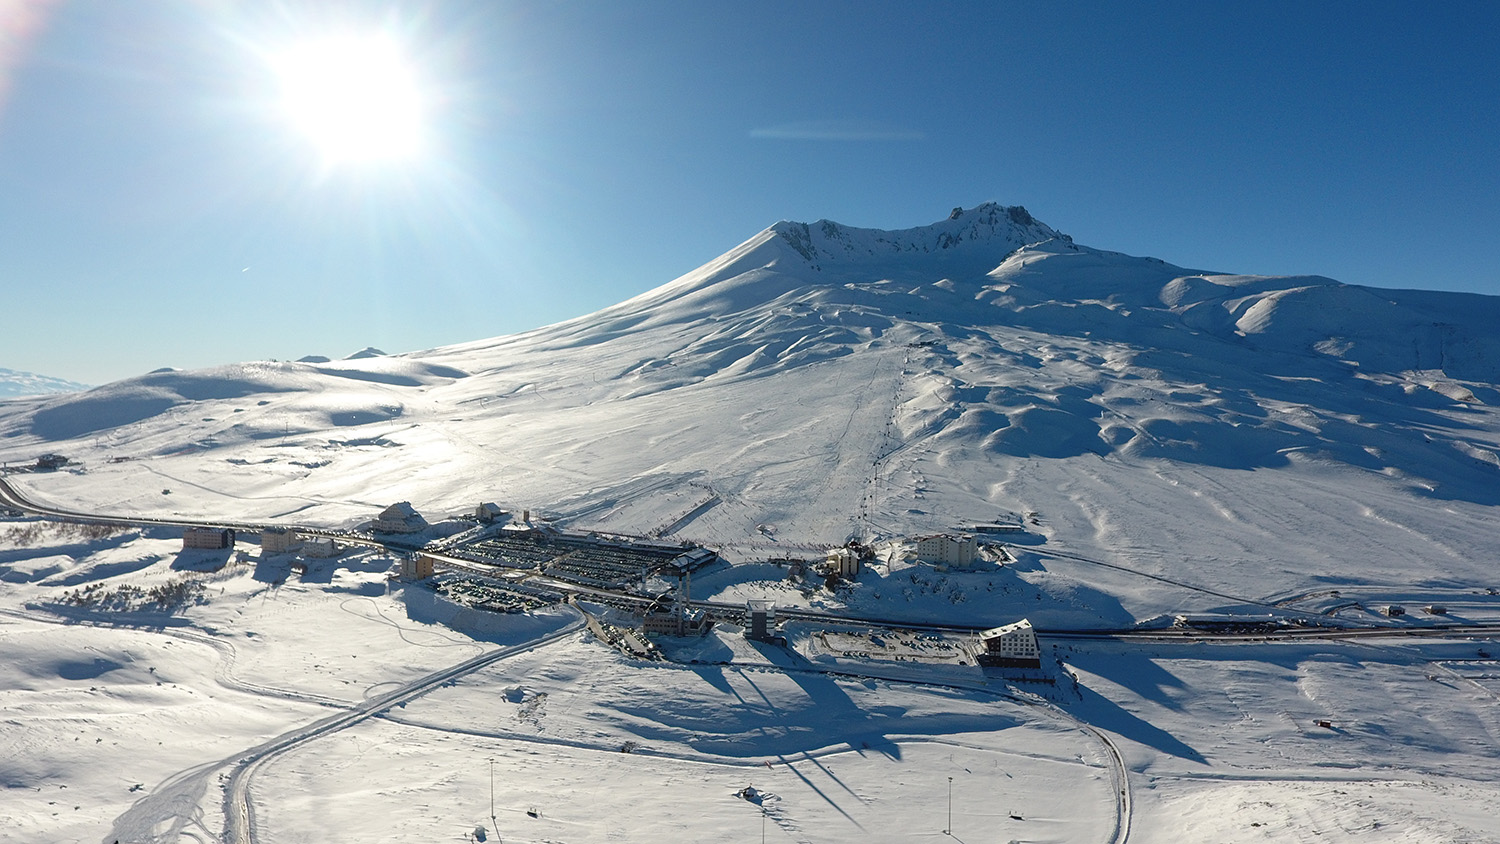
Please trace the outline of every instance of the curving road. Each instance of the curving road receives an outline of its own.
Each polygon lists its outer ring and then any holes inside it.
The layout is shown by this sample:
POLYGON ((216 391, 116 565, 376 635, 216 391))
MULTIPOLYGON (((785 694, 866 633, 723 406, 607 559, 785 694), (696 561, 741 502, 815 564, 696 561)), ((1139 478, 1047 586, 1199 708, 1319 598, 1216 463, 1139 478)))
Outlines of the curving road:
MULTIPOLYGON (((448 667, 321 720, 286 733, 239 754, 184 771, 162 784, 118 819, 107 841, 138 842, 176 841, 184 837, 205 842, 213 837, 202 823, 200 803, 212 776, 227 766, 234 767, 225 784, 223 839, 234 844, 251 844, 255 839, 255 821, 250 789, 256 773, 272 759, 317 738, 351 726, 461 676, 567 636, 585 624, 581 614, 573 623, 536 641, 492 651, 448 667)), ((1184 629, 1038 630, 1039 634, 1056 638, 1232 642, 1268 642, 1307 639, 1348 639, 1366 637, 1493 635, 1500 633, 1500 624, 1439 622, 1417 626, 1303 627, 1251 633, 1184 629)), ((1122 756, 1108 734, 1044 701, 1003 695, 1044 709, 1095 737, 1103 747, 1115 791, 1116 821, 1111 844, 1125 844, 1130 834, 1132 805, 1128 773, 1122 756)), ((29 501, 0 477, 0 504, 52 517, 122 525, 206 526, 201 522, 99 516, 38 505, 29 501)), ((898 619, 865 618, 786 608, 778 612, 785 617, 829 623, 975 633, 979 628, 960 625, 926 624, 898 619)), ((1245 598, 1057 550, 1026 549, 1031 552, 1111 568, 1203 594, 1275 610, 1282 604, 1245 598)), ((636 602, 648 600, 642 596, 540 578, 563 592, 636 602)), ((494 575, 494 568, 429 551, 447 567, 494 575)), ((951 684, 872 671, 859 673, 824 670, 820 672, 937 685, 951 684)), ((717 614, 739 614, 743 606, 710 601, 692 601, 693 605, 717 614)), ((388 547, 378 540, 299 528, 377 547, 388 547)), ((213 526, 255 530, 264 526, 214 522, 213 526)), ((263 694, 275 690, 246 688, 263 694)), ((216 648, 222 644, 203 637, 216 648)))
POLYGON ((174 844, 184 838, 205 842, 218 840, 203 823, 201 803, 212 779, 227 767, 234 767, 224 784, 223 810, 225 818, 222 840, 236 844, 249 844, 255 840, 254 813, 250 792, 255 775, 263 765, 278 756, 315 739, 346 728, 420 696, 441 685, 505 659, 547 645, 577 632, 584 624, 580 613, 578 618, 559 629, 532 641, 490 651, 444 668, 313 723, 295 729, 232 756, 199 765, 171 777, 117 818, 103 842, 126 842, 130 844, 174 844))
POLYGON ((279 755, 317 738, 346 728, 378 714, 394 706, 407 702, 457 678, 479 670, 504 659, 533 650, 571 635, 583 626, 584 618, 580 612, 576 619, 560 629, 538 639, 486 653, 448 667, 363 702, 350 711, 337 714, 281 735, 240 755, 226 785, 224 803, 225 823, 224 840, 230 844, 249 844, 254 841, 254 813, 249 792, 255 775, 261 767, 279 755))

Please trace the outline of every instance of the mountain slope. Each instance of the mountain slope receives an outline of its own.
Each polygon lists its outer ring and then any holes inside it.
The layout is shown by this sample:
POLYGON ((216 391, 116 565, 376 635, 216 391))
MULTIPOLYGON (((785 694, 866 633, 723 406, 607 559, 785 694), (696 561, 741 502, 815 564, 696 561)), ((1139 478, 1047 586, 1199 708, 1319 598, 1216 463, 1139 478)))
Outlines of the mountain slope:
MULTIPOLYGON (((711 542, 739 560, 812 550, 848 539, 909 535, 1034 512, 1034 540, 1059 550, 1262 598, 1327 582, 1406 583, 1417 559, 1424 577, 1454 583, 1482 580, 1495 550, 1486 527, 1500 498, 1499 300, 1489 296, 1367 289, 1316 277, 1277 278, 1206 273, 1081 246, 1019 209, 987 204, 926 227, 886 233, 829 223, 778 223, 700 269, 615 307, 531 332, 404 355, 320 364, 249 364, 190 373, 156 373, 73 396, 15 406, 0 416, 0 454, 17 461, 54 449, 84 460, 86 471, 35 480, 37 494, 114 509, 341 523, 397 499, 440 511, 490 499, 547 512, 579 527, 711 542)), ((1116 618, 1173 608, 1182 595, 1129 588, 1114 608, 1100 594, 1077 592, 1091 613, 1116 618)), ((1114 573, 1084 567, 1056 590, 1109 585, 1114 573)))
POLYGON ((88 385, 28 372, 0 368, 0 400, 80 391, 88 389, 88 385))

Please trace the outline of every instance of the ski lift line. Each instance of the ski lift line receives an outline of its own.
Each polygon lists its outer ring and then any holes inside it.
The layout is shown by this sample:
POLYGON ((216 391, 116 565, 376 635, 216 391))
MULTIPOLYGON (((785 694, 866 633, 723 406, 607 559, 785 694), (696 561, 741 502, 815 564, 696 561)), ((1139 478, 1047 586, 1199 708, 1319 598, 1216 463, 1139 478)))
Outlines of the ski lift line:
MULTIPOLYGON (((1060 551, 1034 548, 1016 549, 1034 554, 1072 560, 1108 568, 1208 595, 1238 602, 1275 609, 1282 609, 1276 604, 1257 599, 1242 597, 1187 583, 1170 578, 1141 571, 1117 564, 1110 563, 1060 551)), ((1003 545, 1007 550, 1016 546, 1003 545)))

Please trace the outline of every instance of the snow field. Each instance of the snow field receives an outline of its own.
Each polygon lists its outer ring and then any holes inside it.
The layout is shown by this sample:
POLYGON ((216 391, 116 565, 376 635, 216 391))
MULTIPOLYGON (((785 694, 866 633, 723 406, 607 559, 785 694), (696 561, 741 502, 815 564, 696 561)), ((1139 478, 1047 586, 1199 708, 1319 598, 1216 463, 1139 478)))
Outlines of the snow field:
MULTIPOLYGON (((214 679, 221 655, 208 643, 145 631, 44 623, 8 615, 0 617, 0 697, 5 749, 0 755, 0 799, 8 822, 0 826, 0 840, 21 844, 42 841, 96 841, 133 802, 154 792, 173 775, 205 762, 229 756, 267 736, 319 715, 317 707, 290 699, 249 694, 214 679)), ((197 790, 203 805, 174 824, 199 837, 217 825, 208 779, 197 790)))
POLYGON ((734 795, 749 784, 766 794, 770 841, 844 840, 897 841, 940 835, 947 822, 947 776, 953 776, 955 832, 1043 841, 1105 841, 1115 820, 1110 778, 1095 740, 1039 710, 982 693, 746 667, 633 664, 592 642, 574 640, 505 661, 328 741, 278 759, 257 781, 256 788, 272 808, 261 820, 275 841, 316 838, 320 831, 361 828, 376 813, 383 826, 369 834, 393 840, 457 834, 488 823, 489 759, 495 762, 495 796, 501 837, 509 841, 585 841, 730 840, 759 833, 758 808, 734 795))
POLYGON ((1083 698, 1065 709, 1114 735, 1135 775, 1136 824, 1132 834, 1142 840, 1287 841, 1493 841, 1500 837, 1500 821, 1484 808, 1500 801, 1492 773, 1500 760, 1500 713, 1495 692, 1443 670, 1438 662, 1492 648, 1495 643, 1433 640, 1416 643, 1394 637, 1369 643, 1199 645, 1071 643, 1057 652, 1081 678, 1083 698))

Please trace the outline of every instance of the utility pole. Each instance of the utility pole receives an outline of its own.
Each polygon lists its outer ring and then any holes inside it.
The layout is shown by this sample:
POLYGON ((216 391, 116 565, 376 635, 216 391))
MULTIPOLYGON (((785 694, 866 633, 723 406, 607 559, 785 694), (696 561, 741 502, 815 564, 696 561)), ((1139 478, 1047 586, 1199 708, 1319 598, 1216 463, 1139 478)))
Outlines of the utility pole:
POLYGON ((498 841, 499 838, 498 826, 494 803, 494 758, 489 758, 490 772, 490 803, 492 824, 498 841))
POLYGON ((948 818, 947 827, 943 830, 943 834, 952 836, 952 786, 953 776, 947 777, 948 783, 948 818))

